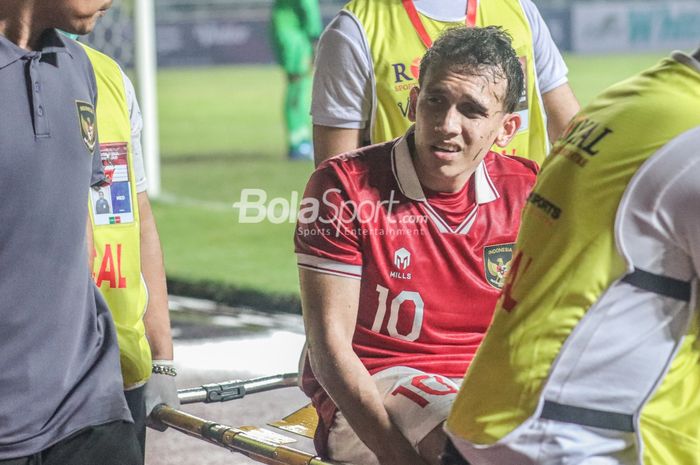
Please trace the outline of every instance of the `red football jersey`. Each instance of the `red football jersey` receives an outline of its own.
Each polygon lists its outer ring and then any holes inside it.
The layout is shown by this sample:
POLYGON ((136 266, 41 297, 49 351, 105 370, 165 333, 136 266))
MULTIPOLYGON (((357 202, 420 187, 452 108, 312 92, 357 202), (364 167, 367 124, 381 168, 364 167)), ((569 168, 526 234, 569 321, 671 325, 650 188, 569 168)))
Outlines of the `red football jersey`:
MULTIPOLYGON (((394 366, 405 366, 452 378, 462 378, 490 323, 520 224, 521 211, 535 182, 537 166, 531 161, 490 152, 461 191, 453 194, 430 192, 421 185, 415 172, 406 137, 330 159, 317 169, 307 184, 295 236, 298 267, 361 280, 358 315, 352 346, 370 373, 394 366)), ((312 397, 317 408, 328 400, 307 365, 302 384, 305 392, 312 397)), ((322 423, 333 420, 321 414, 322 423)))

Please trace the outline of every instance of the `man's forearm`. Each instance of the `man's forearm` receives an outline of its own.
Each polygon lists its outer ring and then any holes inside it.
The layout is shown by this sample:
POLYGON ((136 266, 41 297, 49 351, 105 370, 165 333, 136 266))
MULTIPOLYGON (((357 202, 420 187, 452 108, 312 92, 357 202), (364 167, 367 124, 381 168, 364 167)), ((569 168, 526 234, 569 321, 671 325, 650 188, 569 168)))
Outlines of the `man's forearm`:
POLYGON ((378 458, 382 465, 426 464, 390 418, 374 380, 353 350, 352 343, 357 317, 361 281, 302 269, 300 271, 300 286, 304 320, 311 367, 316 378, 341 411, 356 434, 378 458))
POLYGON ((569 84, 566 83, 542 95, 543 103, 547 117, 547 128, 550 141, 552 144, 559 138, 575 114, 580 110, 580 106, 569 84))
POLYGON ((141 234, 141 258, 142 272, 149 296, 148 305, 144 318, 146 333, 154 360, 172 360, 173 352, 169 312, 167 290, 161 245, 149 201, 146 193, 142 192, 138 194, 141 234))
POLYGON ((391 419, 383 404, 383 400, 372 377, 352 350, 351 346, 344 350, 326 346, 316 347, 309 346, 309 354, 312 368, 318 380, 343 414, 357 435, 374 453, 382 464, 399 463, 409 459, 409 463, 423 463, 421 459, 391 419), (413 456, 413 460, 405 457, 413 456), (397 457, 404 457, 400 461, 397 457), (391 444, 390 449, 386 444, 391 444))
POLYGON ((325 160, 335 155, 357 149, 361 146, 361 135, 362 131, 358 129, 351 129, 328 127, 329 126, 313 125, 313 136, 315 164, 317 166, 325 160))

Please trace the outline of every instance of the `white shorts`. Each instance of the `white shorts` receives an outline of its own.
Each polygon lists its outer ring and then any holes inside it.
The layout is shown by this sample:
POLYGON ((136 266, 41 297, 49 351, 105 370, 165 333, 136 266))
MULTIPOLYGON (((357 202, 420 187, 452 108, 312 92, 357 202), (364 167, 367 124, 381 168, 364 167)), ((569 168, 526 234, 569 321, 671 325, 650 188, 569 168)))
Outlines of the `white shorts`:
MULTIPOLYGON (((384 405, 393 422, 408 440, 415 447, 434 429, 445 421, 461 384, 462 379, 452 379, 438 375, 427 373, 407 367, 400 366, 387 369, 376 373, 372 376, 384 401, 384 405)), ((328 442, 328 453, 330 458, 335 461, 360 465, 379 465, 376 456, 359 438, 354 432, 343 415, 339 410, 329 431, 328 442)))

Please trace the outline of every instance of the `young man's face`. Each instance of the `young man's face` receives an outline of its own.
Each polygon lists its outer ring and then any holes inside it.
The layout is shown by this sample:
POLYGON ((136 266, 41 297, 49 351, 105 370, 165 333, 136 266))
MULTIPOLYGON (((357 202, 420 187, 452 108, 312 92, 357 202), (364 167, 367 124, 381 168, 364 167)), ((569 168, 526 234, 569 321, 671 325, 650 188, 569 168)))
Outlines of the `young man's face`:
POLYGON ((483 159, 494 143, 505 147, 519 127, 520 120, 518 116, 504 111, 504 101, 507 85, 506 79, 495 79, 491 74, 481 75, 466 75, 451 70, 446 66, 439 65, 427 72, 421 88, 414 88, 411 93, 409 118, 415 122, 416 168, 419 176, 426 175, 434 179, 459 179, 465 181, 483 159))
POLYGON ((111 6, 113 0, 53 0, 44 2, 44 7, 41 13, 45 15, 49 27, 57 28, 73 34, 83 35, 91 32, 98 18, 102 16, 111 6))

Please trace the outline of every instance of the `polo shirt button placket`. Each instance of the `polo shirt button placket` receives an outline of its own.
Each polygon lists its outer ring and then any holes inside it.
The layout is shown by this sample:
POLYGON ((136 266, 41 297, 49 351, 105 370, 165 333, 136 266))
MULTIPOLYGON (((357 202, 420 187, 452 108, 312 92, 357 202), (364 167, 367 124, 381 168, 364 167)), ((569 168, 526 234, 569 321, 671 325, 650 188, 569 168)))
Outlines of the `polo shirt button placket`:
POLYGON ((41 53, 37 52, 30 55, 29 78, 32 84, 31 89, 33 90, 32 101, 34 125, 35 137, 49 137, 50 135, 48 120, 44 106, 41 91, 40 61, 42 57, 41 53))

